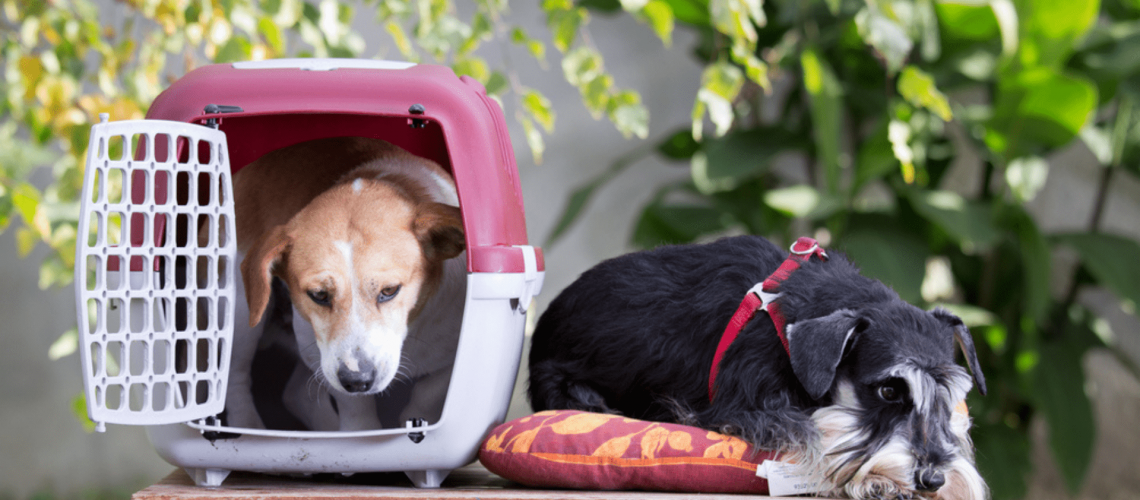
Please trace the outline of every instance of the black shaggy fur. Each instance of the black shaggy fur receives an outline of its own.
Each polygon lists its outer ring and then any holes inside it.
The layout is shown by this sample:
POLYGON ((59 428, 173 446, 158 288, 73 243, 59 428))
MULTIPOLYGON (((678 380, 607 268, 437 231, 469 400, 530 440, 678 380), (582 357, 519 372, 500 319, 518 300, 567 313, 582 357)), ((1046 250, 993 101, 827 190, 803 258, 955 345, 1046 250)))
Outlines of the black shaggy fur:
MULTIPOLYGON (((953 361, 953 342, 961 322, 947 312, 927 313, 900 300, 890 288, 864 276, 844 257, 832 252, 828 261, 808 260, 781 285, 778 302, 789 326, 791 357, 784 351, 771 320, 761 311, 744 327, 721 361, 715 401, 710 404, 708 392, 709 371, 719 339, 746 292, 771 274, 789 255, 763 238, 742 235, 702 245, 670 246, 610 259, 588 270, 553 301, 536 325, 530 355, 529 397, 534 410, 569 409, 619 413, 641 419, 679 422, 738 435, 765 449, 787 449, 817 438, 810 416, 818 408, 831 404, 836 380, 854 380, 858 398, 868 402, 860 419, 865 429, 871 430, 865 451, 878 449, 910 414, 904 406, 873 405, 878 386, 890 383, 906 388, 899 380, 885 380, 884 370, 905 360, 933 370, 953 361)), ((975 371, 975 382, 985 391, 980 372, 975 371)), ((971 344, 966 358, 976 367, 971 344)))

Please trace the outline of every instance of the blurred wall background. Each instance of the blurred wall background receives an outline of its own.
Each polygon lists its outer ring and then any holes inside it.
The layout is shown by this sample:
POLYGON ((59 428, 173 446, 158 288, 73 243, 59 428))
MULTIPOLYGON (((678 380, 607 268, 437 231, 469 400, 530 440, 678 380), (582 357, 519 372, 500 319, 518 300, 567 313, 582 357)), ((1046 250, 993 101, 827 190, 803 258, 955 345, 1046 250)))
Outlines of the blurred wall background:
MULTIPOLYGON (((70 412, 73 397, 82 390, 78 359, 73 356, 54 363, 47 359, 47 349, 60 333, 74 325, 74 296, 70 288, 42 291, 37 288, 39 249, 26 259, 18 258, 12 232, 0 236, 0 337, 7 340, 0 353, 0 497, 25 498, 39 491, 66 497, 95 490, 129 491, 158 479, 173 469, 154 453, 140 429, 112 425, 106 434, 86 434, 70 412)), ((689 122, 693 96, 700 83, 700 65, 688 54, 694 40, 690 32, 678 29, 672 48, 666 48, 650 31, 628 16, 597 17, 591 23, 591 34, 606 57, 607 67, 621 86, 639 89, 651 116, 649 139, 624 140, 607 121, 594 120, 582 105, 580 96, 563 78, 557 67, 545 69, 530 59, 513 59, 521 79, 550 98, 559 118, 555 132, 548 138, 544 165, 534 165, 517 124, 509 119, 527 208, 528 228, 532 242, 539 245, 550 234, 572 189, 603 171, 616 157, 646 143, 656 143, 668 132, 689 122)), ((670 164, 651 158, 642 161, 599 192, 579 223, 555 247, 545 248, 547 265, 545 287, 538 299, 538 312, 582 271, 602 260, 628 251, 634 215, 653 193, 648 187, 690 176, 686 164, 670 164)), ((1140 405, 1140 384, 1110 355, 1093 351, 1085 360, 1099 428, 1096 452, 1081 498, 1140 499, 1140 405)), ((1078 142, 1049 158, 1052 167, 1046 187, 1029 206, 1047 232, 1085 227, 1098 167, 1088 149, 1078 142)), ((1140 240, 1140 185, 1133 177, 1118 175, 1111 190, 1105 229, 1140 240)), ((1080 299, 1110 317, 1112 328, 1135 363, 1140 363, 1140 326, 1105 292, 1085 293, 1080 299)), ((1028 498, 1066 498, 1065 490, 1048 453, 1034 453, 1037 471, 1028 498)), ((512 5, 513 19, 523 24, 533 36, 547 37, 542 10, 528 1, 512 5)), ((391 40, 370 24, 370 16, 362 15, 354 25, 366 38, 369 53, 391 40)), ((526 354, 508 419, 529 413, 524 394, 526 354)), ((955 189, 954 181, 980 169, 977 159, 959 158, 946 184, 955 189)), ((479 50, 493 63, 501 61, 502 48, 493 43, 479 50)), ((1044 430, 1039 422, 1034 431, 1036 446, 1044 450, 1044 430)), ((105 15, 122 15, 123 8, 107 0, 105 15)), ((1057 260, 1072 262, 1074 256, 1058 255, 1057 260)), ((400 58, 395 49, 389 49, 388 58, 400 58)), ((507 116, 513 112, 511 102, 506 105, 507 116)), ((38 181, 48 182, 47 172, 38 181)))

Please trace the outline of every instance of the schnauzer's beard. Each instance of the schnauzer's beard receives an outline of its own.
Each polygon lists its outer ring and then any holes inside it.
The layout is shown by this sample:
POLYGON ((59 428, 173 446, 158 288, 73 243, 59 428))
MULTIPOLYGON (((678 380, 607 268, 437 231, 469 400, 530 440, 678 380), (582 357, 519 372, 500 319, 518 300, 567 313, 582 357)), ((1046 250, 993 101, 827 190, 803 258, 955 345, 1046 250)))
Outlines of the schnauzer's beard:
MULTIPOLYGON (((970 419, 968 415, 952 412, 950 430, 954 440, 954 458, 943 469, 945 484, 936 492, 917 491, 914 479, 916 462, 909 438, 897 430, 888 436, 876 436, 859 424, 860 407, 850 383, 845 381, 838 384, 834 404, 818 409, 811 417, 819 433, 818 449, 797 450, 786 458, 805 464, 809 470, 820 471, 830 487, 819 496, 843 497, 861 500, 923 497, 938 500, 983 500, 988 498, 988 489, 973 464, 972 444, 968 434, 970 419)), ((946 398, 953 391, 941 391, 946 398)))

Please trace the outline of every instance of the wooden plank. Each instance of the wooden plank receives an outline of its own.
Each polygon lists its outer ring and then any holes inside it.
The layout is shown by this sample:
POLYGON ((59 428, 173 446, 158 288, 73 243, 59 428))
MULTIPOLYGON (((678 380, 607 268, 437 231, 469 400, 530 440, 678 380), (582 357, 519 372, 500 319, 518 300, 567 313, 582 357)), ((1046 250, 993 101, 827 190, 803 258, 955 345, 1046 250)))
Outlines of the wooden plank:
MULTIPOLYGON (((275 499, 294 500, 320 498, 416 500, 420 499, 537 500, 598 500, 602 499, 633 500, 674 500, 694 497, 694 493, 670 493, 635 491, 606 491, 550 490, 531 488, 509 481, 493 474, 477 463, 452 472, 439 489, 417 489, 402 473, 386 474, 359 474, 348 478, 337 475, 320 475, 307 478, 294 478, 234 471, 224 482, 222 487, 212 489, 197 487, 182 470, 177 470, 153 485, 134 494, 131 500, 252 500, 275 499)), ((742 495, 720 494, 700 494, 701 500, 739 500, 742 495)), ((787 497, 757 497, 792 500, 799 500, 787 497)))

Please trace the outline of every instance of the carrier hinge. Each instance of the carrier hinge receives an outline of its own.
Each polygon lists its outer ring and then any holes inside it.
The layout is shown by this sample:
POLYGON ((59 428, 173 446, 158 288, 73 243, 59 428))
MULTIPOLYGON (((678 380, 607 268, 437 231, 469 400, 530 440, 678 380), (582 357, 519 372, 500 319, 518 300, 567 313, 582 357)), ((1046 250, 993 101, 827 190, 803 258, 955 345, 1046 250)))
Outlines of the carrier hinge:
MULTIPOLYGON (((218 114, 235 113, 243 112, 244 110, 239 106, 227 105, 207 104, 204 109, 204 113, 210 115, 218 114)), ((214 129, 218 129, 218 119, 214 117, 207 119, 205 125, 214 129)))
MULTIPOLYGON (((405 428, 411 429, 412 428, 418 428, 426 426, 427 422, 424 418, 413 418, 406 421, 405 428)), ((414 443, 419 443, 424 440, 425 434, 422 430, 415 432, 409 432, 408 435, 409 439, 414 443)))

